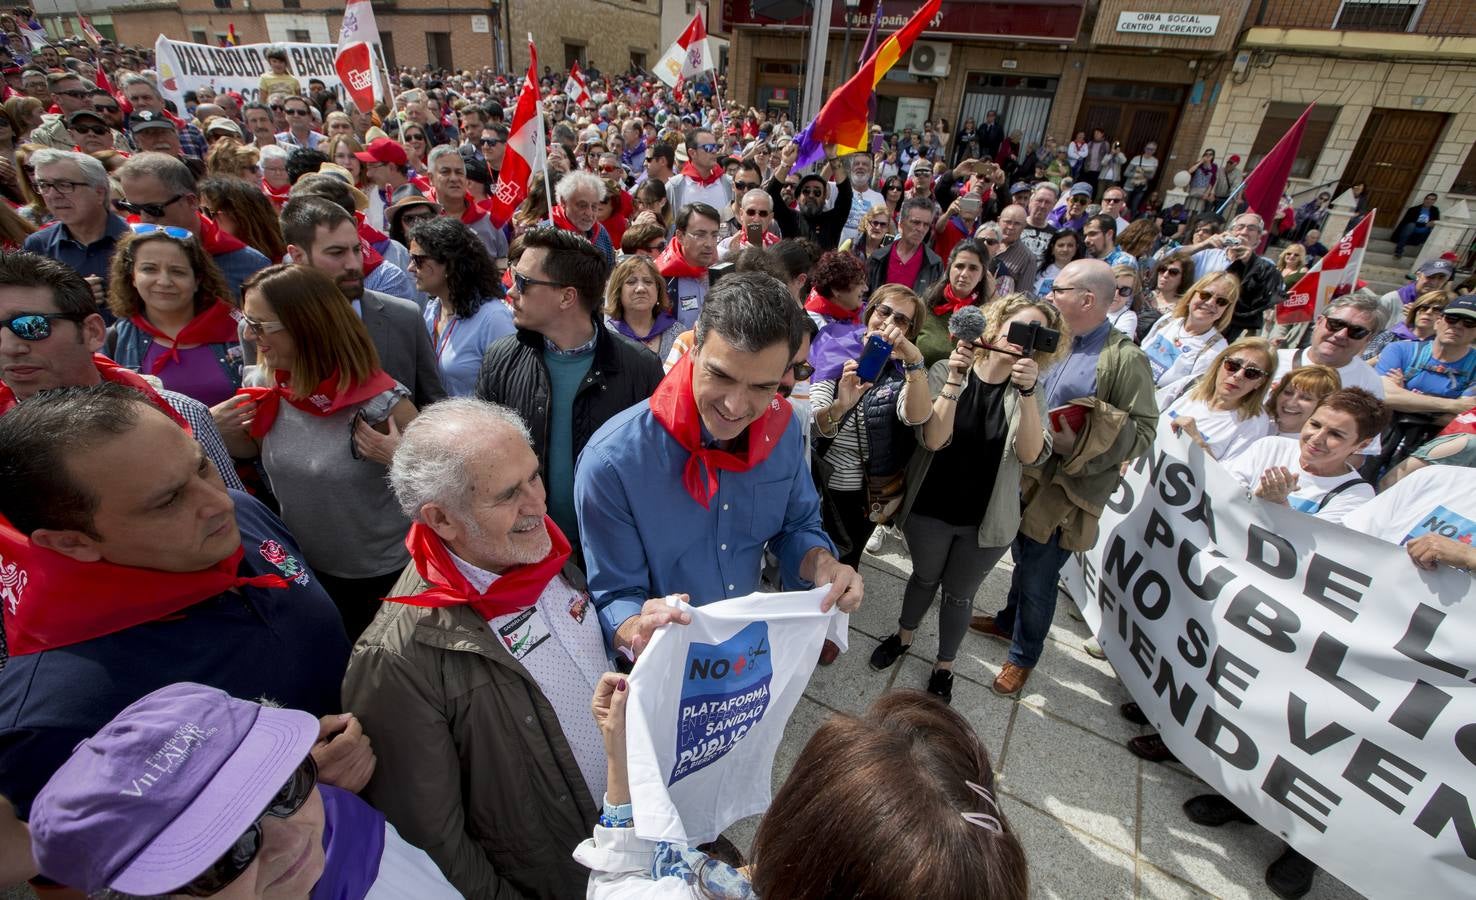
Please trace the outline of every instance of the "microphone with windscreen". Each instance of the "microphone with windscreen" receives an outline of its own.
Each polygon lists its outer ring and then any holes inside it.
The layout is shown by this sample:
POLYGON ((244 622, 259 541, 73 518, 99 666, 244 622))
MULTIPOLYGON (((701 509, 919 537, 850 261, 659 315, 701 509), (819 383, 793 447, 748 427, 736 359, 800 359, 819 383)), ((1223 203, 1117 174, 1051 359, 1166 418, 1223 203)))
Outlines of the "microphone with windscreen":
POLYGON ((986 330, 987 325, 985 316, 981 308, 974 306, 966 306, 958 309, 950 315, 948 330, 955 341, 962 341, 972 344, 977 343, 982 337, 986 330))

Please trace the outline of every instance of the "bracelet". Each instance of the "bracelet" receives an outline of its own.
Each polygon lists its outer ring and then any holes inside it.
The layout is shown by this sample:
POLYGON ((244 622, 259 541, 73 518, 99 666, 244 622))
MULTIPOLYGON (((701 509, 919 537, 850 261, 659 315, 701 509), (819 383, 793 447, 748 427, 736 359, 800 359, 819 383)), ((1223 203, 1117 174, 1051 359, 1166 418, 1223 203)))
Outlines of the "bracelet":
POLYGON ((949 393, 946 391, 940 391, 938 396, 942 399, 953 401, 958 401, 960 395, 957 393, 949 393))
POLYGON ((963 388, 963 383, 955 383, 951 381, 945 381, 945 387, 963 388))
POLYGON ((1037 386, 1033 385, 1027 390, 1022 390, 1017 388, 1018 392, 1021 397, 1031 397, 1035 392, 1037 386))
POLYGON ((610 804, 607 798, 602 802, 602 811, 599 817, 599 823, 602 827, 613 828, 631 827, 633 823, 633 811, 632 804, 628 802, 617 806, 610 804))
POLYGON ((902 368, 906 373, 921 372, 925 370, 925 362, 918 362, 916 363, 903 363, 902 368))

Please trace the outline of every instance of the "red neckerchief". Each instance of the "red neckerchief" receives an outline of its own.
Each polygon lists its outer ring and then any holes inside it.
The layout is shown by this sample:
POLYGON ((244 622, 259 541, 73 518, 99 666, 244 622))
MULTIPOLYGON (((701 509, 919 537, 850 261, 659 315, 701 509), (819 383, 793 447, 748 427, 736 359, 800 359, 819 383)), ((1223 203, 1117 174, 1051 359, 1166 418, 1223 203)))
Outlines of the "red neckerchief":
POLYGON ((702 279, 707 278, 707 269, 696 266, 687 262, 683 254, 680 243, 680 238, 673 237, 655 261, 662 278, 682 277, 702 279))
MULTIPOLYGON (((103 381, 115 383, 139 391, 156 407, 166 414, 182 428, 192 434, 192 429, 187 421, 161 396, 149 382, 132 370, 119 366, 103 354, 93 354, 93 361, 99 375, 103 381)), ((0 415, 4 415, 18 404, 11 387, 0 382, 0 415)))
POLYGON ((274 187, 264 177, 260 183, 262 191, 276 209, 280 210, 288 199, 291 187, 290 183, 280 188, 274 187))
POLYGON ((390 239, 387 234, 378 230, 367 222, 363 213, 355 212, 355 217, 359 236, 364 240, 376 246, 381 244, 390 239))
POLYGON ((765 411, 746 430, 747 441, 742 455, 702 445, 701 421, 692 392, 693 362, 690 354, 681 359, 663 379, 649 401, 653 416, 690 455, 683 469, 683 485, 691 496, 705 509, 709 507, 710 498, 718 489, 717 470, 746 472, 763 461, 777 445, 792 417, 790 403, 776 394, 765 411))
POLYGON ((933 313, 938 316, 948 316, 960 308, 975 305, 975 298, 971 295, 960 296, 956 294, 950 283, 945 283, 942 302, 932 308, 933 313))
POLYGON ((173 339, 151 323, 141 314, 132 315, 129 320, 140 330, 160 341, 171 342, 165 353, 154 360, 150 374, 156 375, 169 363, 180 363, 179 349, 180 345, 200 345, 238 342, 238 311, 224 302, 216 301, 204 311, 196 315, 173 339))
POLYGON ((441 538, 429 527, 419 522, 412 524, 405 542, 418 572, 431 588, 416 595, 383 598, 388 601, 423 607, 437 608, 458 605, 470 605, 484 621, 533 607, 549 583, 561 570, 571 555, 571 547, 566 537, 552 520, 545 515, 544 522, 551 540, 550 552, 537 563, 513 567, 498 576, 485 591, 479 594, 458 568, 441 538))
MULTIPOLYGON (((476 224, 480 219, 488 214, 481 208, 469 192, 465 192, 463 196, 464 208, 460 216, 461 222, 469 226, 476 224)), ((428 196, 431 201, 440 203, 433 189, 428 196)))
POLYGON ((557 204, 551 209, 550 216, 551 220, 555 227, 585 237, 597 246, 599 243, 598 238, 600 233, 605 228, 597 221, 589 232, 583 232, 568 218, 561 204, 557 204))
POLYGON ((706 187, 716 182, 726 172, 723 167, 715 165, 711 171, 705 176, 698 171, 692 162, 688 161, 683 166, 679 174, 684 175, 701 186, 706 187))
POLYGON ((861 320, 862 306, 855 309, 848 309, 819 294, 816 290, 812 289, 804 307, 809 312, 813 312, 832 319, 839 323, 852 324, 859 324, 861 320))
POLYGON ((196 572, 169 572, 104 562, 82 562, 36 545, 0 515, 0 556, 6 563, 0 570, 0 593, 5 593, 4 622, 11 657, 72 645, 157 620, 229 590, 243 586, 285 588, 289 581, 277 574, 242 577, 237 572, 244 555, 243 547, 210 568, 196 572))
POLYGON ((341 391, 339 387, 340 379, 337 371, 322 381, 307 397, 299 398, 292 395, 290 387, 290 373, 278 369, 274 373, 275 387, 241 387, 237 395, 246 395, 257 402, 250 434, 258 440, 270 431, 279 410, 279 403, 284 399, 295 407, 314 415, 326 417, 343 409, 363 402, 395 387, 396 381, 381 370, 362 383, 351 383, 341 391))
POLYGON ((1476 407, 1458 415, 1446 426, 1439 432, 1439 436, 1444 436, 1460 434, 1476 434, 1476 407))
POLYGON ((363 273, 366 278, 385 261, 383 256, 374 248, 370 242, 361 236, 361 245, 363 265, 363 273))
POLYGON ((245 243, 236 237, 224 231, 212 220, 199 213, 200 226, 198 234, 202 247, 207 255, 216 257, 237 251, 246 247, 245 243))

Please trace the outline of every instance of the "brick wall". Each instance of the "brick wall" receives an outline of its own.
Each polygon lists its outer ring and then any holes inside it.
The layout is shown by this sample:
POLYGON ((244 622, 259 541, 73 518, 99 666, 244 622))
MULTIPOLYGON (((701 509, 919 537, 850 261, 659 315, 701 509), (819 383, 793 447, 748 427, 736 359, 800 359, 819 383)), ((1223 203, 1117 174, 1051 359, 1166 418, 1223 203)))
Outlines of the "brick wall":
MULTIPOLYGON (((1341 0, 1269 0, 1264 14, 1260 14, 1257 7, 1253 6, 1246 25, 1261 25, 1274 27, 1328 29, 1332 28, 1342 5, 1341 0)), ((1427 0, 1413 33, 1429 35, 1468 35, 1476 33, 1476 0, 1427 0)))

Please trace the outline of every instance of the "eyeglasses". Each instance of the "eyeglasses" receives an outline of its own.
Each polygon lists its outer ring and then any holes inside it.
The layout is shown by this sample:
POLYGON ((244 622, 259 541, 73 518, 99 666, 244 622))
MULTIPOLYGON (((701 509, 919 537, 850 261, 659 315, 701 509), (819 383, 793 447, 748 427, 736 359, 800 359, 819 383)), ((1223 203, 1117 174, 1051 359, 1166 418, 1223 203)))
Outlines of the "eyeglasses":
POLYGON ((1117 286, 1115 290, 1117 296, 1124 297, 1128 297, 1132 296, 1134 289, 1130 286, 1117 286))
POLYGON ((1329 334, 1335 334, 1339 331, 1346 330, 1350 339, 1355 340, 1360 340, 1368 336, 1372 333, 1370 328, 1353 324, 1341 319, 1329 316, 1323 316, 1324 326, 1329 334))
POLYGON ((659 241, 644 248, 648 253, 658 254, 664 251, 665 247, 665 241, 659 241))
POLYGON ((166 208, 188 195, 181 193, 161 203, 133 203, 126 200, 113 200, 114 207, 124 213, 136 215, 147 215, 153 217, 161 217, 165 214, 166 208))
POLYGON ((98 112, 107 113, 118 113, 122 110, 118 105, 110 104, 94 104, 93 108, 98 112))
POLYGON ((130 227, 134 234, 141 236, 161 233, 175 240, 186 241, 190 240, 195 236, 187 229, 179 226, 161 225, 150 223, 133 223, 130 227))
POLYGON ((1252 380, 1259 380, 1269 376, 1268 372, 1258 367, 1234 358, 1228 358, 1222 361, 1222 366, 1226 372, 1233 375, 1244 371, 1245 375, 1252 380))
POLYGON ((793 373, 797 381, 804 381, 810 378, 815 372, 815 367, 807 362, 795 362, 789 368, 793 373))
POLYGON ((441 262, 436 258, 426 254, 409 253, 410 262, 418 268, 424 266, 426 262, 441 262))
POLYGON ((47 180, 35 180, 34 185, 36 193, 41 194, 52 191, 62 196, 71 195, 76 188, 88 184, 83 182, 64 180, 51 181, 47 180))
POLYGON ((268 815, 285 820, 296 814, 307 802, 318 782, 318 771, 313 760, 309 755, 278 792, 262 814, 212 866, 176 892, 198 897, 209 897, 221 892, 249 869, 259 852, 264 840, 260 819, 268 815))
POLYGON ((756 183, 734 182, 734 189, 740 192, 745 192, 758 189, 760 185, 756 183))
POLYGON ((540 285, 558 288, 563 288, 569 286, 566 284, 552 281, 537 279, 526 276, 519 272, 514 271, 513 275, 514 287, 520 294, 525 292, 530 285, 540 285))
POLYGON ((825 192, 823 188, 805 188, 800 191, 802 196, 808 196, 819 197, 824 196, 825 192))
POLYGON ((1182 275, 1182 269, 1178 268, 1165 268, 1159 272, 1160 277, 1166 275, 1178 276, 1182 275))
POLYGON ((51 320, 66 320, 80 323, 87 317, 81 314, 71 313, 43 314, 28 313, 15 316, 6 320, 0 320, 0 327, 7 328, 22 340, 30 342, 42 341, 50 337, 52 333, 51 320))
POLYGON ((310 110, 303 108, 287 108, 285 111, 287 115, 294 116, 310 116, 311 114, 310 110))
POLYGON ((761 218, 769 218, 772 216, 772 212, 768 210, 752 209, 744 210, 744 216, 755 216, 761 218))
POLYGON ((1211 300, 1217 308, 1223 309, 1229 306, 1232 302, 1231 298, 1227 296, 1214 294, 1202 289, 1199 293, 1200 296, 1211 300))
POLYGON ((242 321, 249 332, 258 338, 270 333, 283 331, 287 328, 281 321, 273 320, 257 320, 243 314, 242 321))
POLYGON ((997 238, 983 238, 978 239, 987 246, 997 246, 1001 241, 997 238))
POLYGON ((889 306, 884 304, 877 306, 874 310, 874 314, 879 315, 885 320, 889 320, 906 330, 910 330, 913 320, 911 317, 896 311, 889 306))
POLYGON ((1443 314, 1442 319, 1447 325, 1458 326, 1469 329, 1476 328, 1476 321, 1463 315, 1457 314, 1443 314))
POLYGON ((72 130, 79 134, 85 134, 97 136, 101 136, 109 134, 111 129, 105 126, 97 125, 93 126, 79 125, 72 125, 72 130))

